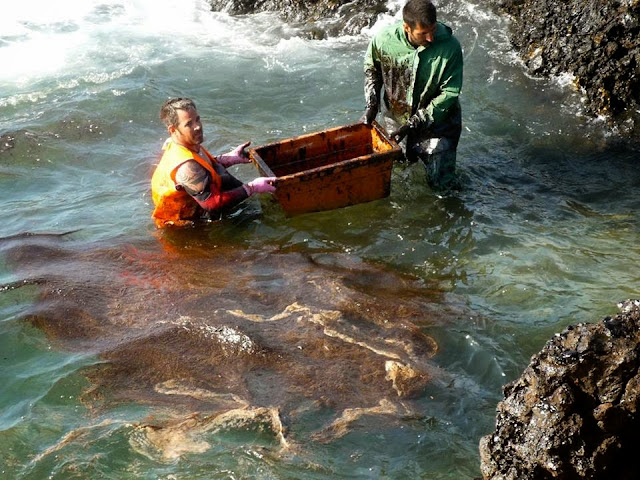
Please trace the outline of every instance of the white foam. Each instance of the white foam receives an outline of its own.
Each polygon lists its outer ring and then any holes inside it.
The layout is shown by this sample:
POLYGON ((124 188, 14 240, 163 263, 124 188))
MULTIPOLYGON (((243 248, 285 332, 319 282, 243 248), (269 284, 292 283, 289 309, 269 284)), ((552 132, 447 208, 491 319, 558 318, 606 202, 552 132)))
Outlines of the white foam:
MULTIPOLYGON (((135 67, 153 66, 168 59, 179 57, 198 57, 215 54, 257 56, 263 59, 265 68, 280 68, 288 72, 296 71, 296 63, 304 63, 315 54, 352 44, 358 37, 344 36, 320 41, 306 39, 299 35, 299 30, 281 20, 276 13, 262 13, 246 16, 231 16, 223 12, 212 12, 207 0, 68 0, 64 2, 51 2, 47 0, 23 0, 5 8, 0 19, 0 63, 12 67, 0 69, 0 88, 6 85, 19 89, 28 88, 41 80, 54 78, 62 82, 81 80, 92 83, 102 83, 127 74, 135 67)), ((404 0, 389 0, 387 7, 392 13, 381 14, 374 26, 361 32, 368 37, 384 26, 398 20, 404 0)))
POLYGON ((107 81, 104 71, 112 71, 115 64, 123 75, 137 66, 152 65, 169 58, 199 56, 211 49, 233 52, 259 51, 279 43, 287 27, 273 15, 262 15, 249 19, 211 11, 207 0, 196 0, 176 2, 172 0, 92 0, 57 2, 53 3, 46 0, 27 0, 23 2, 14 2, 0 17, 0 63, 12 66, 0 70, 0 82, 9 82, 19 87, 29 85, 44 78, 69 76, 73 74, 86 75, 91 82, 107 81))
POLYGON ((376 22, 369 28, 363 28, 362 33, 370 38, 385 27, 396 22, 402 18, 401 10, 406 0, 389 0, 386 5, 387 7, 388 13, 379 14, 376 22))

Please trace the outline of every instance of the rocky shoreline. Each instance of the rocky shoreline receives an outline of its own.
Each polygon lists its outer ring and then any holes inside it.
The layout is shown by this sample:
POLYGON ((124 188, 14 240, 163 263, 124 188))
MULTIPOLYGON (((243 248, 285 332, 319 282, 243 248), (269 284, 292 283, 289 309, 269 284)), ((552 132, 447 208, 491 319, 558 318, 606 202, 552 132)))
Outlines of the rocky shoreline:
MULTIPOLYGON (((520 378, 504 387, 504 400, 498 404, 495 431, 480 440, 481 469, 484 480, 563 479, 607 478, 624 480, 638 477, 631 448, 640 420, 636 413, 640 410, 640 301, 630 300, 619 305, 622 313, 596 323, 571 326, 553 337, 533 359, 520 378)), ((511 18, 510 41, 529 71, 538 76, 573 75, 575 87, 584 94, 584 113, 593 117, 601 117, 624 138, 634 143, 640 141, 640 0, 570 0, 563 2, 524 0, 485 0, 486 5, 511 18)), ((297 26, 311 39, 358 33, 375 22, 379 14, 387 11, 386 2, 379 0, 209 0, 213 10, 225 11, 231 14, 246 14, 267 11, 277 12, 287 21, 297 26)))
POLYGON ((230 14, 235 15, 263 12, 277 12, 284 20, 300 27, 303 34, 314 39, 322 39, 335 36, 359 34, 363 28, 372 26, 380 13, 387 12, 386 1, 381 0, 241 0, 208 0, 213 11, 224 11, 230 14))
POLYGON ((640 139, 640 0, 570 0, 562 2, 531 0, 493 0, 498 11, 508 14, 511 18, 510 41, 531 73, 545 77, 567 73, 573 75, 575 87, 584 93, 585 99, 584 107, 587 114, 606 118, 611 126, 615 127, 625 136, 640 139))
MULTIPOLYGON (((589 116, 603 118, 624 137, 640 142, 640 0, 570 0, 566 2, 554 2, 550 0, 479 0, 495 11, 511 18, 510 41, 523 60, 526 67, 532 74, 545 77, 563 74, 573 75, 575 88, 584 94, 584 112, 589 116)), ((213 11, 223 11, 236 15, 269 11, 276 12, 285 20, 299 27, 303 35, 316 39, 342 35, 353 35, 374 24, 379 14, 387 12, 387 2, 382 0, 208 0, 213 11)))
POLYGON ((637 478, 637 468, 633 452, 640 421, 638 414, 640 407, 640 300, 629 300, 618 305, 622 312, 612 317, 606 317, 599 323, 570 326, 547 342, 541 351, 534 356, 520 378, 503 387, 504 399, 498 404, 495 431, 480 440, 481 468, 484 480, 561 479, 587 479, 604 478, 622 480, 637 478))

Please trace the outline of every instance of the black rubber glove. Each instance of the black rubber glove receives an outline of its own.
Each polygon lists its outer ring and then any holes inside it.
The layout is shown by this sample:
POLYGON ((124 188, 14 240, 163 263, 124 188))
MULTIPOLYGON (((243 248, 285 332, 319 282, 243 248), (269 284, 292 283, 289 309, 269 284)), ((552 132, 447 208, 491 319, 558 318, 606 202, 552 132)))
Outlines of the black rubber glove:
POLYGON ((396 130, 392 132, 391 133, 390 135, 393 140, 397 143, 401 142, 408 134, 412 127, 409 123, 403 125, 396 130))
POLYGON ((391 138, 395 140, 397 144, 402 141, 409 133, 413 129, 424 129, 428 128, 432 125, 432 121, 428 119, 426 122, 421 120, 417 115, 412 115, 406 123, 390 134, 391 138))
POLYGON ((367 107, 360 121, 366 125, 371 125, 371 124, 375 119, 379 110, 375 107, 367 107))

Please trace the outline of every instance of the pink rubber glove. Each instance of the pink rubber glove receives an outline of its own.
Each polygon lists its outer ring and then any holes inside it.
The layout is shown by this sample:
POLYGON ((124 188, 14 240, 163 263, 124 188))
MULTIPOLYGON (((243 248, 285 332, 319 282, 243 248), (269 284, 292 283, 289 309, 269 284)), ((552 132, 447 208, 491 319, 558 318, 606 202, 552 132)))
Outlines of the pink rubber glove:
POLYGON ((271 193, 275 192, 276 188, 273 184, 276 180, 276 177, 259 177, 243 185, 243 186, 249 197, 255 193, 271 193))
POLYGON ((216 159, 222 166, 227 167, 237 164, 245 163, 249 163, 250 159, 245 149, 245 148, 249 146, 251 142, 249 141, 240 145, 233 150, 225 154, 221 155, 216 159))

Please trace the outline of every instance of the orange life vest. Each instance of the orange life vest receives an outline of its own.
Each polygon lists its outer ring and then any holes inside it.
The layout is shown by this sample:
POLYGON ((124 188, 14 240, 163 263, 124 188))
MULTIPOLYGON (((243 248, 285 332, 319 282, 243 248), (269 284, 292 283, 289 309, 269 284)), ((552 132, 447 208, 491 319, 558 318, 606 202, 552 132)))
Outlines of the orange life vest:
POLYGON ((197 218, 202 211, 201 207, 197 203, 188 193, 181 189, 176 189, 175 177, 177 169, 186 161, 195 160, 211 174, 212 180, 212 188, 221 189, 221 179, 212 166, 217 161, 207 150, 201 147, 207 158, 206 159, 183 146, 175 143, 168 138, 163 147, 164 153, 152 177, 151 183, 152 191, 152 197, 155 207, 152 216, 157 226, 161 228, 167 225, 183 226, 191 224, 193 219, 197 218))

